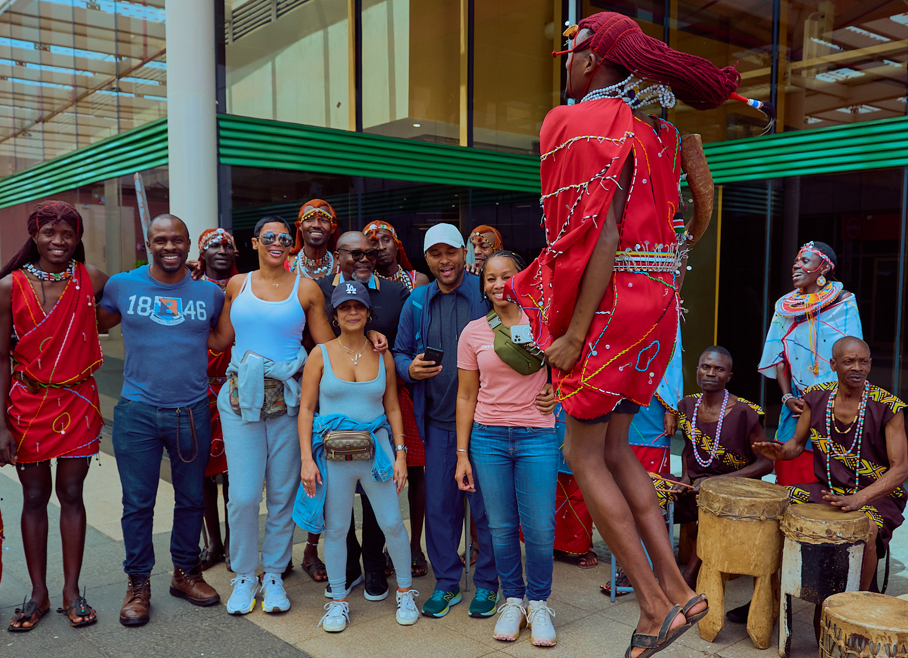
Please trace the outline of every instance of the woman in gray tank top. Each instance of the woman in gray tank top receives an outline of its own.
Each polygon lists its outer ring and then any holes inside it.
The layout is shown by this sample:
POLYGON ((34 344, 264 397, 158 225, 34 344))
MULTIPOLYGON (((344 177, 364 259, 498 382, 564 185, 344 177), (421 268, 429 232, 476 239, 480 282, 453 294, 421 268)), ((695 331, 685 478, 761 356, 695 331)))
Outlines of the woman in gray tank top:
POLYGON ((323 495, 326 567, 333 600, 324 606, 327 612, 319 623, 327 632, 343 632, 349 619, 346 585, 346 538, 357 485, 361 487, 368 496, 387 544, 398 578, 396 619, 400 625, 414 625, 420 616, 415 604, 416 591, 411 588, 410 545, 397 498, 407 479, 406 453, 402 418, 398 401, 394 363, 390 353, 375 353, 365 334, 367 323, 371 320, 370 301, 367 289, 360 282, 342 282, 334 290, 330 304, 334 322, 340 329, 340 337, 316 348, 304 368, 299 424, 299 437, 302 463, 301 474, 303 494, 310 502, 323 495), (339 461, 326 454, 324 439, 334 430, 365 432, 371 435, 374 459, 339 461))

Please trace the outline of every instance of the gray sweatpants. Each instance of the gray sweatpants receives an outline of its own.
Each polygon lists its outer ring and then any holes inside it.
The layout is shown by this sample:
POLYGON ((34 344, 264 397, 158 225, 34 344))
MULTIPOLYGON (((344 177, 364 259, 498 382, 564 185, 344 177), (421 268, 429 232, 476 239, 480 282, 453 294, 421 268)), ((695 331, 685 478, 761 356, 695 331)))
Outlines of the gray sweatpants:
POLYGON ((265 572, 281 575, 290 562, 295 525, 292 519, 292 509, 300 481, 300 449, 298 436, 297 417, 286 415, 277 418, 248 423, 233 412, 229 403, 229 387, 224 385, 218 398, 218 407, 223 431, 230 482, 230 493, 227 511, 231 531, 229 550, 233 570, 239 575, 253 575, 259 563, 258 539, 259 535, 259 513, 264 485, 266 493, 267 514, 261 553, 261 559, 265 572))
MULTIPOLYGON (((387 547, 395 569, 398 587, 407 588, 412 585, 410 548, 408 535, 402 519, 396 487, 392 479, 382 482, 374 481, 371 474, 372 461, 355 461, 349 462, 327 461, 327 487, 324 511, 326 530, 324 544, 325 564, 331 590, 335 599, 342 599, 345 588, 347 551, 346 541, 357 484, 360 483, 370 501, 378 523, 385 537, 387 547)), ((380 431, 378 445, 393 457, 385 431, 380 431)))

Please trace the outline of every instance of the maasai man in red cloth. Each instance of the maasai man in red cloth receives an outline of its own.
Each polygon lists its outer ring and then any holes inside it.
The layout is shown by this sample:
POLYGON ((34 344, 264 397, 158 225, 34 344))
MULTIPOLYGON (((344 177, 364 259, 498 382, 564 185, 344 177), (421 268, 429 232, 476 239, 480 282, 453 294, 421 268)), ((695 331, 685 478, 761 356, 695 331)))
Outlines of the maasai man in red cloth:
POLYGON ((572 39, 567 62, 567 94, 581 103, 555 108, 546 116, 541 132, 541 184, 547 246, 535 263, 512 279, 511 299, 525 309, 531 320, 535 339, 552 367, 556 396, 567 412, 565 455, 599 531, 627 573, 642 611, 627 656, 637 658, 662 650, 708 611, 706 602, 689 588, 678 570, 652 482, 628 445, 628 431, 634 410, 650 401, 671 355, 679 319, 679 281, 689 243, 678 215, 682 141, 673 125, 634 110, 654 102, 671 107, 676 97, 697 109, 712 109, 729 99, 741 80, 735 68, 719 69, 707 60, 678 52, 645 35, 632 19, 605 11, 585 19, 564 34, 572 39), (651 569, 639 537, 654 562, 651 569), (655 80, 658 84, 644 87, 644 80, 655 80))
POLYGON ((408 288, 410 292, 416 287, 430 284, 428 276, 413 269, 394 227, 385 221, 375 221, 368 224, 363 230, 364 235, 370 239, 378 252, 375 267, 375 273, 382 278, 399 282, 408 288))
POLYGON ((312 279, 320 278, 338 271, 333 255, 336 249, 339 232, 336 212, 330 204, 320 199, 311 199, 301 206, 295 224, 296 229, 295 244, 290 253, 292 257, 286 262, 289 270, 312 279))
POLYGON ((98 391, 92 375, 103 362, 96 321, 96 304, 108 277, 85 262, 82 217, 72 205, 58 201, 38 202, 27 220, 29 240, 0 271, 0 356, 12 358, 12 379, 9 364, 0 366, 0 464, 12 464, 18 473, 24 496, 21 530, 32 589, 29 601, 15 614, 7 630, 15 632, 31 631, 51 608, 46 579, 48 522, 47 504, 54 489, 59 501, 64 578, 63 603, 70 624, 75 627, 96 623, 97 615, 80 594, 79 583, 87 521, 81 492, 91 458, 98 453, 102 424, 98 391), (49 461, 57 459, 55 487, 49 461), (12 332, 19 339, 10 353, 12 332))
MULTIPOLYGON (((227 472, 227 463, 219 412, 217 406, 217 397, 226 380, 226 370, 231 358, 231 348, 221 352, 208 351, 208 372, 209 386, 208 395, 211 418, 211 449, 203 487, 205 507, 205 523, 210 541, 203 552, 201 569, 206 570, 225 559, 227 555, 226 547, 229 543, 229 524, 222 541, 218 505, 218 492, 217 477, 221 476, 225 508, 228 501, 229 484, 227 472)), ((199 239, 199 260, 204 268, 203 279, 213 282, 224 291, 231 276, 238 273, 235 263, 237 254, 236 246, 233 236, 222 228, 204 230, 199 239)))
POLYGON ((499 231, 493 227, 486 225, 481 225, 474 228, 470 236, 470 242, 472 246, 475 260, 475 266, 479 269, 481 269, 486 259, 494 253, 503 249, 503 240, 499 231))
POLYGON ((837 377, 837 382, 817 384, 806 389, 803 396, 804 406, 793 437, 784 443, 764 442, 754 444, 754 449, 772 460, 793 460, 803 453, 809 438, 813 443, 814 476, 819 481, 788 486, 792 503, 827 503, 844 511, 861 511, 867 514, 871 537, 864 547, 861 590, 869 590, 877 571, 878 555, 887 548, 895 529, 901 525, 908 495, 904 486, 908 473, 908 447, 904 417, 905 403, 889 392, 867 382, 872 360, 869 346, 860 338, 849 336, 839 339, 833 346, 830 367, 837 377))

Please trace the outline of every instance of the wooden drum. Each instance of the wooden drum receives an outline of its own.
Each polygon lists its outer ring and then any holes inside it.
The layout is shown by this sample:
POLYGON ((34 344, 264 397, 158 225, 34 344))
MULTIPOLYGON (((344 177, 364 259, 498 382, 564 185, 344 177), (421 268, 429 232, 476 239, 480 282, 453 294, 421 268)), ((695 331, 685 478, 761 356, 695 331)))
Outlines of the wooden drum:
POLYGON ((880 594, 865 592, 849 592, 831 595, 823 604, 819 658, 908 658, 908 601, 880 594))
POLYGON ((868 518, 862 511, 844 512, 830 505, 816 504, 795 504, 788 508, 780 525, 785 536, 781 583, 779 653, 784 658, 790 650, 791 614, 791 599, 794 596, 819 606, 831 595, 860 589, 861 570, 865 543, 871 538, 868 518))
POLYGON ((698 499, 699 521, 697 552, 703 563, 699 574, 697 591, 707 595, 710 604, 709 613, 699 623, 700 636, 711 643, 724 625, 724 585, 727 574, 751 575, 755 577, 754 594, 747 622, 747 630, 756 648, 764 649, 770 647, 770 636, 775 617, 775 595, 778 591, 777 573, 781 565, 783 537, 778 525, 789 503, 787 489, 764 481, 735 477, 715 477, 702 483, 698 499))

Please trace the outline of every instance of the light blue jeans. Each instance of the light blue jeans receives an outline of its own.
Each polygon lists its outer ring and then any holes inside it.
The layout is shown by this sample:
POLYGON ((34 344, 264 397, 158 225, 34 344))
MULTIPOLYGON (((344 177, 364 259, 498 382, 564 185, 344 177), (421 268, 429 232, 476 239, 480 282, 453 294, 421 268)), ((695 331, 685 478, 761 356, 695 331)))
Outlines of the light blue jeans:
POLYGON ((301 459, 296 416, 285 415, 277 418, 246 423, 229 405, 229 387, 224 385, 218 397, 218 406, 223 431, 230 483, 230 495, 226 510, 231 530, 229 550, 232 568, 236 574, 247 575, 254 573, 259 563, 258 539, 259 535, 259 509, 262 498, 262 489, 266 485, 267 515, 261 553, 261 561, 265 572, 282 574, 290 562, 295 525, 292 518, 293 505, 300 482, 301 459))
POLYGON ((469 452, 474 466, 474 478, 481 483, 502 595, 507 598, 522 598, 526 594, 529 600, 547 600, 551 594, 555 519, 555 502, 559 461, 559 443, 554 429, 488 426, 474 422, 469 452), (526 552, 526 586, 523 577, 519 531, 522 527, 526 552))

